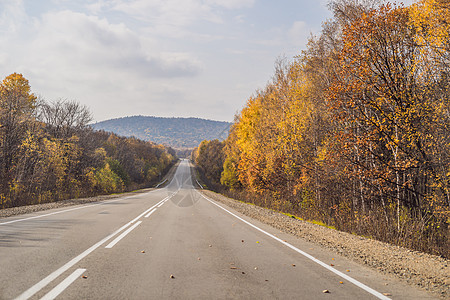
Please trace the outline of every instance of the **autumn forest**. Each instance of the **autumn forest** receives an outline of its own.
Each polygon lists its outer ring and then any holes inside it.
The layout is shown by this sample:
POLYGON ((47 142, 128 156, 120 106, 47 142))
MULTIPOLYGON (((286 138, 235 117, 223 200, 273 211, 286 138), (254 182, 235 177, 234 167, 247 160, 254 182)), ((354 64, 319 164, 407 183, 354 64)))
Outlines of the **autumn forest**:
POLYGON ((216 190, 240 199, 287 213, 331 227, 417 250, 449 257, 448 244, 450 193, 450 5, 446 0, 421 0, 410 6, 381 5, 379 1, 366 1, 364 5, 354 1, 340 0, 331 2, 330 7, 334 17, 323 24, 321 34, 310 39, 307 49, 291 60, 281 58, 276 62, 274 74, 270 82, 248 99, 246 105, 236 117, 226 141, 203 141, 193 154, 203 181, 216 190))
POLYGON ((126 191, 151 186, 175 161, 175 154, 172 149, 133 138, 126 138, 102 131, 95 131, 88 125, 92 118, 89 109, 75 101, 63 100, 48 102, 35 96, 27 79, 20 74, 15 73, 6 77, 0 85, 0 208, 56 201, 64 199, 75 198, 126 191))

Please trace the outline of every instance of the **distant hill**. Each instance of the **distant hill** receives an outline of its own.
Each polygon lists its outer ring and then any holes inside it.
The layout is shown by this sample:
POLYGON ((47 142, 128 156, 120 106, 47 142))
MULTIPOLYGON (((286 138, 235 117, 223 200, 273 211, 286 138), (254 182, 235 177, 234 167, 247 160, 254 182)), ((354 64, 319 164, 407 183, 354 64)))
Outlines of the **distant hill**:
POLYGON ((148 116, 131 116, 103 121, 90 125, 97 130, 103 130, 111 132, 124 136, 133 136, 140 139, 166 145, 179 149, 197 147, 201 141, 215 139, 224 140, 227 136, 231 123, 195 118, 168 118, 148 116))

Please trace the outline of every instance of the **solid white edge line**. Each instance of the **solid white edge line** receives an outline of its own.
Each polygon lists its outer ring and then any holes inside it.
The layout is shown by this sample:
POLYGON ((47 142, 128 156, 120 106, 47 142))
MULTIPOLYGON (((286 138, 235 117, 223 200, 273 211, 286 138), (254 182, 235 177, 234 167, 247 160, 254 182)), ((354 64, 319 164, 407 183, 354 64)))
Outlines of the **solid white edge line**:
POLYGON ((196 181, 198 185, 199 185, 202 190, 203 188, 203 187, 198 181, 197 179, 196 181))
POLYGON ((131 227, 129 228, 121 234, 115 239, 106 246, 104 247, 109 249, 111 248, 115 245, 122 239, 139 225, 143 222, 141 221, 139 221, 131 227))
POLYGON ((85 269, 81 269, 81 268, 76 270, 69 276, 54 288, 45 295, 39 300, 52 300, 54 299, 60 294, 87 270, 85 269))
POLYGON ((147 218, 153 213, 157 210, 156 208, 151 211, 146 215, 143 217, 147 218))
POLYGON ((58 269, 53 272, 17 297, 16 300, 24 300, 28 299, 59 276, 85 257, 95 250, 107 241, 126 228, 132 224, 137 220, 155 207, 159 202, 153 206, 140 215, 117 230, 103 239, 92 246, 80 254, 58 269))
POLYGON ((295 251, 311 260, 325 268, 330 271, 341 277, 357 286, 371 294, 380 299, 387 300, 391 299, 377 291, 373 289, 353 278, 337 270, 325 263, 319 260, 307 253, 286 242, 256 226, 233 213, 228 210, 215 202, 204 195, 200 193, 201 196, 208 201, 213 204, 235 217, 248 225, 261 232, 274 239, 295 251))
POLYGON ((100 203, 97 204, 89 205, 86 206, 73 208, 61 211, 59 211, 42 215, 30 217, 27 218, 14 220, 6 222, 0 223, 0 226, 3 225, 19 222, 24 221, 40 218, 44 217, 58 214, 66 212, 72 211, 89 207, 92 207, 100 205, 100 203))
POLYGON ((161 185, 167 181, 169 180, 167 179, 165 179, 165 180, 161 182, 156 186, 154 187, 157 188, 161 185))
POLYGON ((118 198, 118 199, 102 201, 99 203, 85 205, 78 207, 68 209, 60 211, 50 213, 42 215, 35 216, 22 219, 18 219, 1 223, 0 222, 0 226, 14 223, 24 221, 40 218, 58 214, 86 208, 92 207, 100 205, 119 201, 136 197, 150 193, 155 191, 152 191, 154 190, 148 192, 136 195, 127 196, 118 198))

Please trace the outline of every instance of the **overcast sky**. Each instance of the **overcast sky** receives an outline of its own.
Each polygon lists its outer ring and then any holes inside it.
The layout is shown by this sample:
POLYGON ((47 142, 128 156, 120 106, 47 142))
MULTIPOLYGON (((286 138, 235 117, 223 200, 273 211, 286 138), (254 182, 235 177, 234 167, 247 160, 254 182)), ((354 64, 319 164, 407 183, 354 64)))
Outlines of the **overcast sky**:
POLYGON ((197 117, 232 122, 235 113, 241 110, 248 98, 259 88, 263 88, 273 73, 275 60, 282 55, 290 59, 304 49, 309 35, 320 33, 321 23, 331 16, 326 6, 328 0, 81 0, 0 0, 0 73, 1 79, 14 72, 22 73, 30 82, 33 92, 47 100, 63 98, 77 100, 90 108, 96 121, 132 115, 148 115, 168 117, 197 117))

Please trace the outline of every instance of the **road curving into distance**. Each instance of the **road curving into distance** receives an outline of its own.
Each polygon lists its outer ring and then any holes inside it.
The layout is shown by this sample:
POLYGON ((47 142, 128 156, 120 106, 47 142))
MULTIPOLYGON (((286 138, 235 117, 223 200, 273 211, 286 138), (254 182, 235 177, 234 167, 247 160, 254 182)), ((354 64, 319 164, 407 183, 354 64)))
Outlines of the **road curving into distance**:
POLYGON ((427 299, 430 295, 383 276, 320 248, 244 216, 204 196, 194 187, 189 161, 183 159, 170 183, 165 187, 141 194, 95 203, 0 219, 0 299, 283 299, 427 299))

